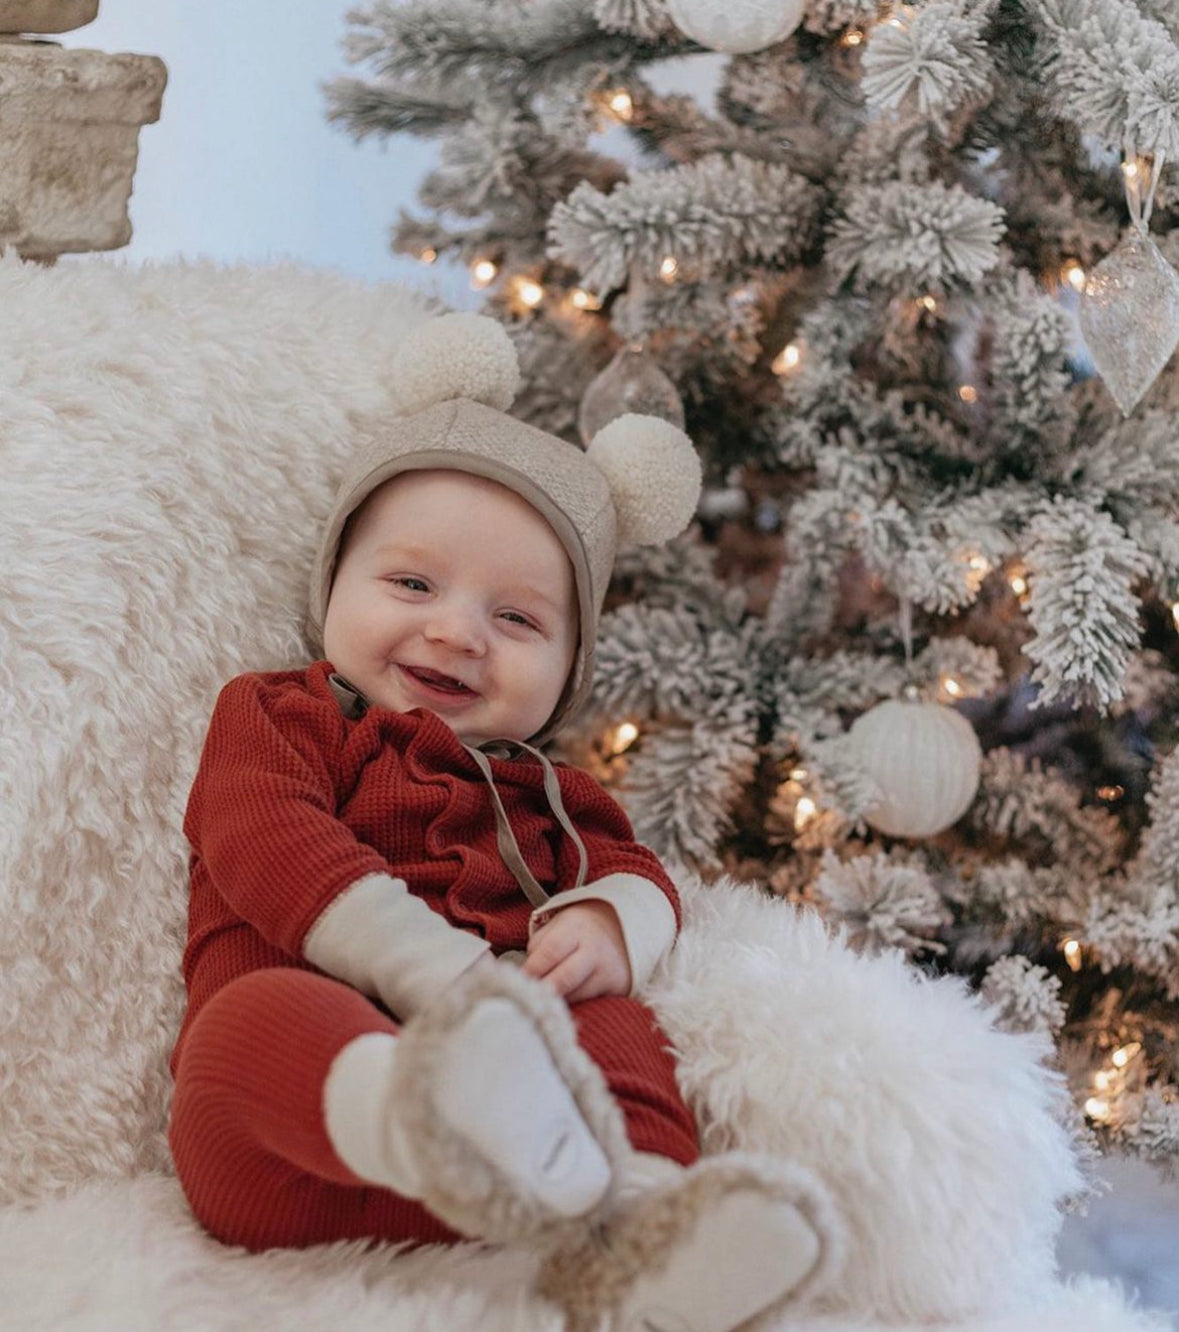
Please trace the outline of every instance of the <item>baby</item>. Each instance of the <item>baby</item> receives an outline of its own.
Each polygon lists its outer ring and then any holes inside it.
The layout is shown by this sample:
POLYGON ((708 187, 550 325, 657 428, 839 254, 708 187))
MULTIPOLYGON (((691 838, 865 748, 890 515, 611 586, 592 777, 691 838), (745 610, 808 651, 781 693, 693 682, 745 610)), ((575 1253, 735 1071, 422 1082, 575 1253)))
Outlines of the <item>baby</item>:
POLYGON ((821 1289, 834 1272, 839 1230, 827 1192, 802 1168, 736 1151, 703 1159, 665 1038, 639 995, 679 929, 676 887, 616 804, 587 773, 550 762, 539 747, 580 706, 590 687, 597 620, 619 541, 665 541, 687 526, 699 495, 700 466, 688 439, 663 421, 624 416, 600 433, 587 453, 505 415, 519 377, 510 340, 490 319, 451 314, 421 327, 395 367, 404 414, 373 431, 340 486, 313 569, 309 630, 324 656, 306 669, 239 675, 219 694, 183 825, 192 848, 189 935, 183 966, 190 1001, 171 1061, 176 1084, 168 1140, 193 1213, 215 1237, 253 1249, 359 1238, 422 1243, 469 1237, 534 1246, 540 1256, 538 1291, 561 1306, 570 1329, 722 1332, 821 1289))

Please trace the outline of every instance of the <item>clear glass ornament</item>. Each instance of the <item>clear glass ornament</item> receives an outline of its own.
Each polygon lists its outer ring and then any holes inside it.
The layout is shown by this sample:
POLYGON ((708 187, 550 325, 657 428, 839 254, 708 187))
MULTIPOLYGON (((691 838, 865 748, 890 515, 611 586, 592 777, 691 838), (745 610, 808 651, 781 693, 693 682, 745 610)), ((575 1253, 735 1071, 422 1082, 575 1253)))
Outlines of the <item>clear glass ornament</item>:
POLYGON ((805 10, 804 0, 717 0, 668 0, 668 11, 676 27, 687 36, 711 50, 733 54, 758 51, 785 39, 800 23, 805 10))
POLYGON ((1179 344, 1179 274, 1167 261, 1149 235, 1149 218, 1164 163, 1163 153, 1142 157, 1127 143, 1123 168, 1127 204, 1132 224, 1125 237, 1089 274, 1079 301, 1078 318, 1091 358, 1123 415, 1128 416, 1159 375, 1179 344))
POLYGON ((1150 237, 1132 226, 1120 244, 1089 273, 1079 304, 1079 324, 1095 366, 1124 416, 1128 416, 1157 378, 1179 344, 1179 276, 1150 237))
POLYGON ((583 444, 587 447, 597 433, 613 419, 629 412, 660 417, 683 429, 685 421, 684 409, 675 385, 640 344, 632 343, 622 347, 607 366, 587 386, 579 406, 578 427, 583 444))

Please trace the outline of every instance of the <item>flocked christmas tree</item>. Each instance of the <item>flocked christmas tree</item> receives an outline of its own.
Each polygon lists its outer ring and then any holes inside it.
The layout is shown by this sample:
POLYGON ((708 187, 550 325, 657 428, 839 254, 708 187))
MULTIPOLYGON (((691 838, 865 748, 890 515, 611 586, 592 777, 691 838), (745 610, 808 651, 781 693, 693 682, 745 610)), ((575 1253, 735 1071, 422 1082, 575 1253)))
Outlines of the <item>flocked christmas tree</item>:
POLYGON ((1179 1155, 1179 457, 1179 232, 1179 8, 1164 0, 531 0, 382 0, 351 15, 346 48, 365 76, 329 86, 330 113, 357 137, 407 132, 440 140, 439 164, 420 188, 421 215, 401 217, 392 244, 428 263, 460 262, 516 338, 526 377, 517 413, 582 443, 611 416, 636 409, 683 421, 705 460, 708 482, 696 525, 671 551, 624 553, 602 626, 594 708, 563 746, 613 786, 647 843, 709 877, 725 873, 819 910, 859 948, 902 948, 918 965, 968 976, 1012 1029, 1050 1029, 1087 1125, 1100 1140, 1170 1165, 1179 1155))

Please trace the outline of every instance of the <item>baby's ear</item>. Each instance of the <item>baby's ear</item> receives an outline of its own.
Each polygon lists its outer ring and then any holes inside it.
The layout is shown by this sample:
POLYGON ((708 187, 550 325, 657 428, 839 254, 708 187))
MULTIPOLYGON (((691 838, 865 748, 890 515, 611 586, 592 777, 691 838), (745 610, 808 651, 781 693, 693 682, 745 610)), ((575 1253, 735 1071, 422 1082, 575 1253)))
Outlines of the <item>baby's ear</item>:
POLYGON ((425 322, 413 330, 395 354, 391 366, 393 398, 400 413, 413 414, 442 401, 465 397, 502 411, 508 410, 519 388, 520 374, 516 349, 502 326, 490 317, 464 313, 451 313, 425 322))
POLYGON ((675 538, 687 527, 695 513, 702 487, 702 465, 692 442, 684 432, 660 417, 627 413, 612 420, 595 435, 585 453, 606 477, 617 515, 619 544, 660 544, 675 538))

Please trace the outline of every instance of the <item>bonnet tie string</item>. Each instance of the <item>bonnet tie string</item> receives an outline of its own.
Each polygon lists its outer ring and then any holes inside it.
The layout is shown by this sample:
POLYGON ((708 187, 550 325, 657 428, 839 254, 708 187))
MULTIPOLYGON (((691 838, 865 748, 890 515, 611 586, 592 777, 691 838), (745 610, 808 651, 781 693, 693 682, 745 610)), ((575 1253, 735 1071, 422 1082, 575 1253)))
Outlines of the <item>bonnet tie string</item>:
MULTIPOLYGON (((489 759, 481 749, 464 744, 464 748, 472 757, 488 784, 497 826, 497 844, 502 858, 533 907, 542 907, 549 899, 549 895, 532 874, 523 858, 493 778, 489 759)), ((528 752, 541 762, 544 775, 544 790, 553 813, 563 830, 572 840, 578 851, 579 864, 574 888, 583 886, 587 872, 588 858, 584 844, 568 815, 562 800, 558 778, 550 760, 538 750, 520 741, 495 741, 487 743, 511 747, 528 752)))

